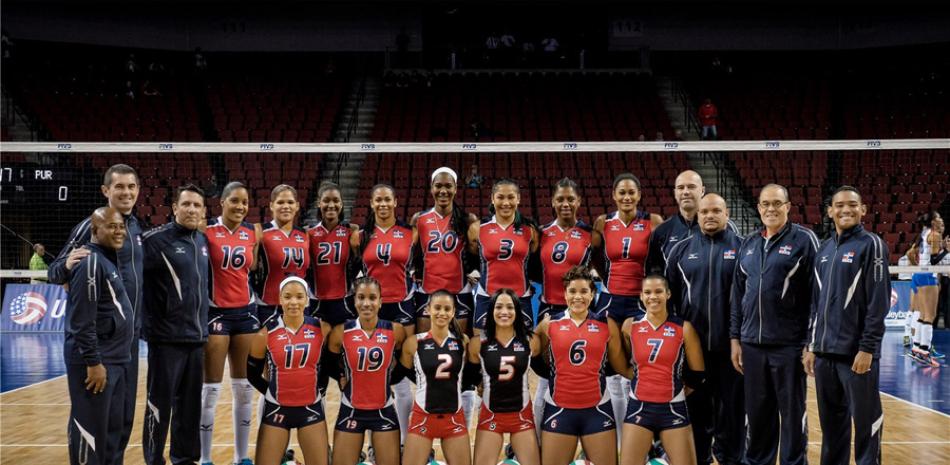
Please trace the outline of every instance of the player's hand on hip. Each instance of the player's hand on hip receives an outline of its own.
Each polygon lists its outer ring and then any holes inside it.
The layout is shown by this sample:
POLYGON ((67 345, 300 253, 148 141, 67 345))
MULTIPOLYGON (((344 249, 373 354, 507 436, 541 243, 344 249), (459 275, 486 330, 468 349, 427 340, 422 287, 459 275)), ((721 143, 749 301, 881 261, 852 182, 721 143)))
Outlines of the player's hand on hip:
POLYGON ((855 357, 852 366, 852 371, 857 374, 862 375, 868 373, 870 369, 873 358, 872 354, 863 351, 859 351, 855 357))
POLYGON ((802 361, 804 370, 808 376, 814 377, 815 375, 814 370, 816 357, 814 353, 808 350, 807 347, 803 349, 802 361))
POLYGON ((731 339, 731 358, 733 366, 739 373, 744 375, 744 372, 742 358, 742 350, 741 345, 738 339, 731 339))
POLYGON ((69 254, 65 263, 66 269, 71 271, 82 259, 88 256, 91 252, 88 248, 84 247, 80 247, 72 250, 69 254))
POLYGON ((95 394, 103 392, 107 383, 107 371, 103 364, 99 364, 94 366, 87 366, 87 377, 85 380, 87 390, 91 390, 95 394))

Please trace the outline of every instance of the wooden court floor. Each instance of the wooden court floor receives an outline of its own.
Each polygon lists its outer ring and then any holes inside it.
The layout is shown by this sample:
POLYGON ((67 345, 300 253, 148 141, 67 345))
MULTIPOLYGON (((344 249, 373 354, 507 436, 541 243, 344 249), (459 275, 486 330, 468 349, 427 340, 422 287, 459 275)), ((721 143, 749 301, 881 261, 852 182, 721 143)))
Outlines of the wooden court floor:
MULTIPOLYGON (((39 384, 0 394, 0 465, 58 465, 67 463, 66 425, 69 411, 69 400, 65 377, 59 377, 39 384)), ((950 463, 950 417, 885 394, 881 398, 885 414, 883 444, 883 464, 937 465, 950 463)), ((213 458, 217 465, 231 464, 232 446, 229 379, 225 376, 215 424, 213 458)), ((146 367, 143 359, 141 370, 135 426, 126 456, 126 465, 143 465, 141 446, 146 367)), ((809 380, 808 408, 809 422, 809 463, 818 464, 821 438, 813 382, 809 380)), ((339 392, 332 381, 327 398, 327 415, 330 426, 335 421, 339 403, 339 392)), ((255 433, 251 435, 252 456, 255 433)))

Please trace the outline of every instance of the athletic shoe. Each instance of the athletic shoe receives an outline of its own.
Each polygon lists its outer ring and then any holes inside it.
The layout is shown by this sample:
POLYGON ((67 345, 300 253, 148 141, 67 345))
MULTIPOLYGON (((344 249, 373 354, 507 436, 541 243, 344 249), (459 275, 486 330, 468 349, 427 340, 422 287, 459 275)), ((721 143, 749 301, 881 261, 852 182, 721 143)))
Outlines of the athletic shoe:
POLYGON ((199 465, 214 465, 213 462, 203 462, 199 465))
POLYGON ((935 358, 930 355, 929 351, 925 351, 916 347, 911 351, 911 356, 914 360, 923 365, 927 366, 938 367, 940 366, 940 362, 935 358))
POLYGON ((932 345, 930 348, 930 356, 936 359, 943 359, 945 358, 945 354, 937 351, 935 349, 932 345))
POLYGON ((239 462, 235 463, 234 465, 254 465, 252 460, 249 458, 244 458, 239 462))

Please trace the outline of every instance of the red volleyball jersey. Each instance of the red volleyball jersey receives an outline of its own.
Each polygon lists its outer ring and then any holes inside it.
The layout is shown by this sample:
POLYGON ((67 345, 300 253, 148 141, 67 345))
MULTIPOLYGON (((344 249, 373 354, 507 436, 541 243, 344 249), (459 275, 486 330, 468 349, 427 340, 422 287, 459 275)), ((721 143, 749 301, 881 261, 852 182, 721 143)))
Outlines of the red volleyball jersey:
POLYGON ((566 305, 564 294, 565 290, 562 282, 562 278, 572 266, 588 264, 591 256, 591 227, 579 221, 573 228, 563 229, 554 221, 542 229, 540 240, 540 261, 543 269, 542 280, 543 291, 542 296, 543 302, 554 305, 566 305))
POLYGON ((296 407, 311 405, 321 400, 317 385, 318 371, 324 339, 319 320, 312 317, 306 317, 301 327, 294 331, 285 326, 283 319, 279 316, 268 330, 267 342, 269 365, 269 383, 266 395, 267 400, 278 405, 296 407))
POLYGON ((361 327, 358 319, 347 321, 344 325, 342 346, 345 375, 348 380, 342 391, 342 402, 356 409, 380 409, 392 403, 392 393, 389 382, 394 360, 395 341, 392 323, 385 320, 379 320, 373 332, 367 333, 361 327))
POLYGON ((240 223, 234 231, 229 230, 219 217, 210 221, 205 232, 208 242, 211 273, 210 286, 211 291, 210 302, 211 306, 221 308, 235 308, 244 307, 253 302, 254 297, 249 275, 253 264, 256 239, 255 226, 246 222, 240 223))
MULTIPOLYGON (((379 225, 371 235, 362 255, 364 266, 364 273, 381 282, 382 303, 396 303, 405 300, 410 294, 412 282, 409 272, 409 266, 412 254, 412 230, 404 224, 398 223, 384 231, 379 225)), ((360 234, 366 234, 365 230, 360 234)))
POLYGON ((464 250, 464 242, 456 232, 452 230, 452 219, 451 215, 443 217, 433 208, 419 215, 416 222, 416 226, 424 261, 424 273, 422 279, 422 286, 423 292, 430 294, 440 289, 444 289, 455 294, 459 293, 465 285, 465 281, 462 254, 464 250))
POLYGON ((550 342, 549 363, 551 370, 549 390, 546 394, 547 399, 556 406, 575 409, 593 407, 605 401, 607 394, 605 388, 605 367, 609 337, 608 325, 604 316, 590 313, 587 319, 579 325, 575 324, 566 311, 552 318, 548 327, 548 334, 550 342))
POLYGON ((682 380, 682 372, 685 361, 685 353, 683 319, 670 315, 666 321, 655 328, 645 317, 632 324, 630 338, 632 351, 631 362, 635 372, 631 385, 631 397, 642 401, 662 403, 685 400, 684 386, 682 380))
POLYGON ((480 225, 479 236, 479 250, 481 265, 479 287, 479 294, 489 295, 501 288, 508 288, 512 289, 521 296, 527 295, 529 290, 529 283, 527 274, 528 260, 530 253, 532 229, 526 225, 517 230, 513 224, 504 228, 498 224, 494 216, 489 220, 484 222, 480 225))
POLYGON ((652 230, 652 225, 649 212, 638 211, 634 220, 629 224, 625 224, 619 218, 619 214, 615 212, 607 217, 604 226, 603 236, 606 267, 606 275, 604 279, 604 291, 613 294, 628 296, 639 296, 642 288, 642 282, 645 277, 645 263, 649 247, 649 241, 652 230))
POLYGON ((279 283, 288 276, 294 275, 305 279, 309 264, 309 240, 306 232, 299 228, 295 227, 289 232, 284 232, 273 221, 263 226, 263 234, 260 247, 261 257, 258 272, 257 286, 258 296, 262 303, 268 305, 279 305, 279 283))
POLYGON ((334 300, 344 298, 349 291, 346 268, 350 253, 350 245, 349 241, 352 231, 348 223, 341 223, 329 231, 321 222, 308 231, 309 239, 310 260, 313 267, 313 291, 318 300, 334 300))

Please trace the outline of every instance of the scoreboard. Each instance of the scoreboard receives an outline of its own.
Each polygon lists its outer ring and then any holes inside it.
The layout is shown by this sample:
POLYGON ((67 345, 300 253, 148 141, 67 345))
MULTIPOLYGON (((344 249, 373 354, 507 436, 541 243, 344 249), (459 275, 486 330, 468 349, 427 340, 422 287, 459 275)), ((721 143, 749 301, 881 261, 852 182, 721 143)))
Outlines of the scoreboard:
POLYGON ((65 203, 78 197, 81 184, 81 176, 70 168, 48 164, 21 162, 17 163, 0 163, 0 204, 7 205, 33 205, 40 208, 54 204, 65 203))

